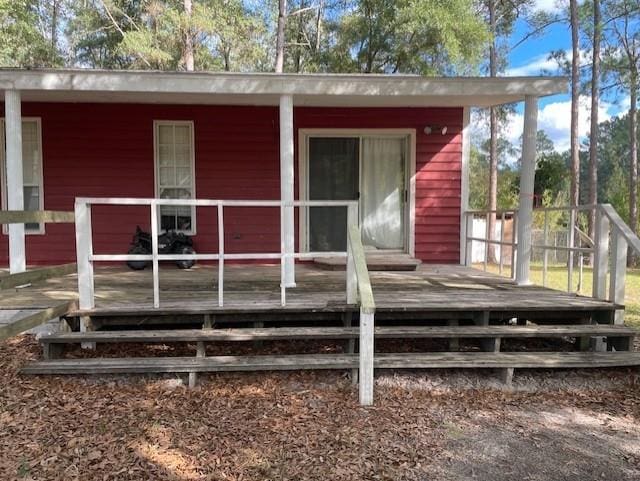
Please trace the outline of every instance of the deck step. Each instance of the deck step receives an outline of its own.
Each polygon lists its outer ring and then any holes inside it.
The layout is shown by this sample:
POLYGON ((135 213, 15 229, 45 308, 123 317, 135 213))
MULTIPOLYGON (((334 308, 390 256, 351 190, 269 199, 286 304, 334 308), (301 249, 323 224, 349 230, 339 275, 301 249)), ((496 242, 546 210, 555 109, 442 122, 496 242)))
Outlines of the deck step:
MULTIPOLYGON (((103 374, 126 373, 166 373, 279 370, 342 369, 350 369, 358 366, 358 356, 354 354, 315 354, 313 355, 246 356, 182 357, 134 358, 100 358, 53 360, 31 363, 22 368, 21 372, 27 374, 103 374)), ((462 368, 586 368, 636 366, 640 365, 640 352, 568 352, 558 353, 546 352, 530 353, 514 352, 498 353, 476 352, 458 352, 454 353, 429 353, 377 354, 374 361, 376 369, 405 369, 462 368)))
MULTIPOLYGON (((357 327, 288 327, 284 328, 194 329, 146 330, 74 332, 43 335, 40 339, 41 343, 54 343, 58 344, 86 342, 112 343, 123 342, 155 342, 160 343, 175 342, 228 341, 279 340, 304 339, 350 339, 357 338, 359 334, 357 327)), ((481 326, 394 326, 376 327, 375 334, 377 339, 406 338, 535 338, 594 336, 631 337, 636 336, 636 330, 625 326, 617 325, 594 324, 590 325, 481 326)))

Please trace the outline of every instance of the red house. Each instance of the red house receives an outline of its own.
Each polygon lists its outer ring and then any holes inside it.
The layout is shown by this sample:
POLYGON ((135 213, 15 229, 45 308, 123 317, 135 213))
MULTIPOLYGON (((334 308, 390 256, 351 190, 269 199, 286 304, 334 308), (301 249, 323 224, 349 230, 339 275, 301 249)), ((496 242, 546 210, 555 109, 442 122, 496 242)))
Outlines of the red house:
MULTIPOLYGON (((425 262, 461 263, 461 211, 466 207, 469 107, 485 107, 558 93, 566 88, 564 78, 425 78, 416 76, 231 74, 69 70, 1 70, 0 87, 6 92, 4 110, 17 109, 22 119, 20 135, 15 125, 0 129, 10 151, 11 136, 21 135, 22 165, 6 166, 5 151, 1 151, 3 208, 35 210, 72 210, 76 197, 277 200, 357 200, 364 246, 371 252, 405 254, 425 262)), ((294 209, 283 224, 289 235, 287 249, 299 251, 341 251, 346 247, 345 228, 345 207, 307 207, 294 209)), ((280 223, 277 208, 227 208, 225 238, 228 253, 279 252, 280 248, 280 223)), ((27 224, 24 257, 21 253, 21 226, 13 225, 15 265, 72 263, 76 257, 73 225, 27 224)), ((125 253, 136 225, 149 228, 148 208, 132 207, 96 207, 93 212, 94 246, 97 253, 125 253)), ((159 222, 160 229, 181 229, 193 236, 198 251, 210 251, 216 244, 217 223, 214 209, 162 205, 159 222)), ((8 243, 1 243, 0 254, 4 263, 9 261, 8 243)))
MULTIPOLYGON (((37 311, 0 328, 0 340, 60 316, 63 330, 41 338, 45 360, 24 367, 23 372, 38 374, 165 372, 187 372, 192 385, 198 372, 232 370, 357 369, 361 404, 373 403, 374 369, 497 367, 508 383, 514 368, 624 366, 640 364, 640 357, 630 351, 635 330, 613 324, 622 322, 627 244, 640 254, 640 241, 610 206, 567 206, 567 230, 572 240, 577 212, 596 210, 597 234, 590 247, 563 246, 570 256, 594 255, 593 298, 528 285, 531 251, 555 247, 532 244, 533 206, 538 98, 566 91, 564 78, 430 78, 395 75, 335 75, 241 74, 67 70, 0 70, 0 88, 5 99, 0 160, 3 234, 9 241, 0 245, 0 258, 9 264, 10 275, 0 277, 0 309, 37 311), (497 213, 468 211, 470 109, 521 101, 525 103, 519 209, 507 212, 516 226, 510 239, 474 236, 473 217, 497 213), (64 343, 100 344, 113 342, 196 343, 196 357, 62 358, 64 343), (347 340, 341 347, 300 354, 227 356, 205 346, 206 342, 262 340, 347 340), (510 248, 512 280, 471 268, 473 242, 510 248), (501 338, 565 338, 559 352, 501 351, 501 338), (197 253, 164 254, 158 250, 157 233, 175 229, 193 236, 197 253), (414 273, 369 273, 367 260, 415 259, 425 262, 414 273), (440 339, 434 352, 410 351, 411 342, 374 350, 374 340, 440 339), (127 254, 136 225, 151 231, 152 252, 127 254), (346 272, 331 272, 294 261, 328 257, 346 259, 346 272), (160 261, 212 261, 186 273, 160 266, 160 261), (149 262, 152 270, 127 271, 122 261, 149 262), (26 271, 26 264, 76 264, 26 271), (610 352, 588 352, 594 338, 610 352), (473 350, 461 349, 460 338, 477 342, 473 350), (116 261, 120 266, 94 269, 95 264, 116 261), (238 261, 260 263, 225 267, 225 263, 238 261), (6 288, 32 283, 18 292, 6 288)), ((567 263, 571 291, 573 263, 567 263)))

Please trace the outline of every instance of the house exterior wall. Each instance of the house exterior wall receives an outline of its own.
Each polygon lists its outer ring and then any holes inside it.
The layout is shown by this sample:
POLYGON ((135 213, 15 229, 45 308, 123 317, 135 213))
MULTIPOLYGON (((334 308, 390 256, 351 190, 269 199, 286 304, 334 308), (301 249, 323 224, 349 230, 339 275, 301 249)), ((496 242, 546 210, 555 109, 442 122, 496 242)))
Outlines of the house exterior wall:
MULTIPOLYGON (((155 188, 153 120, 189 120, 194 121, 196 192, 197 198, 248 199, 279 199, 278 107, 224 106, 191 106, 132 104, 24 103, 23 117, 41 117, 45 210, 73 210, 74 197, 153 197, 155 188)), ((416 130, 416 256, 426 262, 459 262, 459 247, 462 108, 295 108, 295 136, 301 128, 411 128, 416 130), (424 134, 424 125, 448 125, 448 135, 424 134)), ((225 240, 227 252, 280 252, 279 212, 275 208, 225 208, 225 240)), ((96 207, 92 211, 94 252, 105 254, 125 253, 136 225, 149 229, 149 207, 96 207)), ((44 235, 28 235, 26 241, 27 263, 32 264, 55 264, 75 261, 75 238, 73 225, 47 224, 44 235)), ((199 208, 194 241, 199 252, 217 252, 217 221, 215 208, 199 208)), ((2 235, 0 245, 0 262, 8 263, 8 236, 2 235)))

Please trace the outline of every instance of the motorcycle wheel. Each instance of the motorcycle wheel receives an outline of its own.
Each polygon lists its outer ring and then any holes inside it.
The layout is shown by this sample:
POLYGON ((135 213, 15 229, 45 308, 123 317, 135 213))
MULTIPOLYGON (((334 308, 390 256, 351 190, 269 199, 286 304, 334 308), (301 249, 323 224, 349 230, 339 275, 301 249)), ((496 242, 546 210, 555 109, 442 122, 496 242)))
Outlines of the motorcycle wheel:
MULTIPOLYGON (((177 260, 176 265, 181 269, 189 269, 195 265, 196 261, 194 260, 177 260)), ((178 253, 181 254, 196 254, 195 250, 189 246, 183 246, 178 253)))
MULTIPOLYGON (((144 270, 147 265, 147 261, 134 260, 126 261, 127 266, 133 270, 144 270)), ((145 255, 150 254, 144 247, 140 246, 133 246, 128 252, 128 254, 136 254, 145 255)))

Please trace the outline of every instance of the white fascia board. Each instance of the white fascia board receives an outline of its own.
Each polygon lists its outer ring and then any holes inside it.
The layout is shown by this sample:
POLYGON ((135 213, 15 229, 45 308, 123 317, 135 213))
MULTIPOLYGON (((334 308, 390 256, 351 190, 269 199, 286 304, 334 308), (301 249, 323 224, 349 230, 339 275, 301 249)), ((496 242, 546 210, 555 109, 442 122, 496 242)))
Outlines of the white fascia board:
POLYGON ((190 95, 197 94, 239 96, 269 96, 292 95, 308 100, 302 104, 313 104, 313 97, 327 98, 370 97, 433 99, 445 97, 460 99, 458 105, 488 105, 520 100, 527 96, 540 97, 567 92, 568 82, 565 77, 445 77, 441 78, 399 75, 283 74, 268 74, 137 71, 65 70, 34 70, 0 69, 0 89, 13 89, 26 92, 94 93, 177 94, 190 95))

